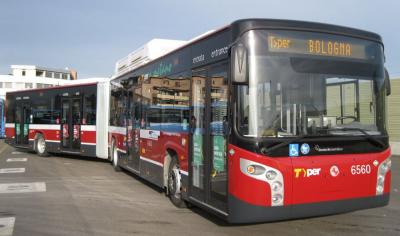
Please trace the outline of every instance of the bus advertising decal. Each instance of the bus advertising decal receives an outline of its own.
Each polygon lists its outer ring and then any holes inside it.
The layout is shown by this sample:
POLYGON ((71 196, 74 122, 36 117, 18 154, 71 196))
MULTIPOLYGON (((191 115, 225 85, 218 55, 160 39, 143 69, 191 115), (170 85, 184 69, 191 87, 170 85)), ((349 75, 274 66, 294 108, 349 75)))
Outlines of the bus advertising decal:
POLYGON ((224 136, 214 136, 213 139, 213 165, 215 170, 219 172, 221 172, 225 171, 225 151, 226 149, 225 140, 224 136))
POLYGON ((68 138, 69 136, 68 128, 68 124, 63 124, 63 136, 64 138, 68 138))
POLYGON ((203 154, 202 150, 203 144, 202 140, 203 136, 200 134, 194 134, 193 137, 193 156, 194 164, 195 166, 199 166, 202 164, 203 160, 203 154))
POLYGON ((79 133, 80 133, 79 129, 79 125, 74 125, 73 134, 74 141, 75 140, 79 139, 79 133))
POLYGON ((158 140, 158 139, 160 135, 160 131, 154 130, 145 130, 141 129, 140 132, 140 137, 143 138, 147 139, 158 140))

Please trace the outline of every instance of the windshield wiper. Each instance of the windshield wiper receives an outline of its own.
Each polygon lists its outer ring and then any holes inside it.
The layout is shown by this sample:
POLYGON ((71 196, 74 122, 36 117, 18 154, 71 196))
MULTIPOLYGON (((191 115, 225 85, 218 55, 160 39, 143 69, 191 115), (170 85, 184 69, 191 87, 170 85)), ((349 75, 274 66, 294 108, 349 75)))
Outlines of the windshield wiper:
POLYGON ((381 141, 377 138, 369 134, 366 130, 358 128, 351 128, 343 127, 343 128, 325 129, 322 130, 325 131, 357 131, 362 133, 364 138, 372 143, 381 147, 382 148, 384 148, 386 145, 381 141))

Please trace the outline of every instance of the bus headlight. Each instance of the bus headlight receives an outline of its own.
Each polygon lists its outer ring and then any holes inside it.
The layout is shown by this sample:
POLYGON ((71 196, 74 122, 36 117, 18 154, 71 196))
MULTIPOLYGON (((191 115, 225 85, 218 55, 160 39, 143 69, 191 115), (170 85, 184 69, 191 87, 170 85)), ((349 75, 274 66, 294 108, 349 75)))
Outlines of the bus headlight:
POLYGON ((278 181, 276 181, 272 183, 271 187, 272 191, 276 192, 280 190, 282 187, 282 183, 278 181))
POLYGON ((278 194, 274 194, 272 197, 272 203, 276 205, 277 205, 282 202, 283 198, 282 195, 278 194))
POLYGON ((269 170, 266 174, 266 178, 271 181, 275 179, 277 175, 277 173, 275 171, 271 170, 269 170))
POLYGON ((382 195, 384 191, 384 187, 386 175, 390 170, 391 168, 391 161, 390 157, 389 157, 380 164, 378 168, 377 178, 376 191, 376 195, 382 195))
POLYGON ((282 206, 284 203, 284 185, 283 174, 277 169, 252 161, 240 157, 240 166, 241 172, 247 176, 268 183, 271 191, 271 196, 270 194, 271 202, 271 206, 282 206))
POLYGON ((257 165, 251 165, 247 166, 247 172, 250 174, 255 175, 259 175, 265 173, 265 168, 263 166, 257 165))

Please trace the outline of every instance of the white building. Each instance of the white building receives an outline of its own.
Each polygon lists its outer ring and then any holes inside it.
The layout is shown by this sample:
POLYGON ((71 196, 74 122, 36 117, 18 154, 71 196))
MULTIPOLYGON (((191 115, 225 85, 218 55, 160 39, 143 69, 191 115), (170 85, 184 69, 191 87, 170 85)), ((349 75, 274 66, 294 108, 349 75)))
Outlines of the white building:
POLYGON ((59 69, 48 68, 31 65, 11 65, 12 73, 9 75, 0 75, 0 98, 5 99, 6 92, 14 91, 19 90, 39 88, 44 88, 63 85, 73 83, 73 80, 76 80, 77 76, 75 71, 71 70, 59 69))

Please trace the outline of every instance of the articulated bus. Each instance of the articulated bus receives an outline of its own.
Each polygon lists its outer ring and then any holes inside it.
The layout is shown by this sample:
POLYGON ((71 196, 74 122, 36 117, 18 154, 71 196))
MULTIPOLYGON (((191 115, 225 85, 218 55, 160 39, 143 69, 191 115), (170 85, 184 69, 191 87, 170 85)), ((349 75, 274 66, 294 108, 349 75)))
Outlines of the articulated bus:
POLYGON ((7 111, 6 130, 7 142, 15 146, 33 148, 40 154, 51 152, 68 152, 110 159, 115 170, 125 169, 164 189, 174 205, 181 207, 195 205, 233 223, 253 223, 332 214, 388 205, 391 180, 390 146, 386 126, 385 99, 390 93, 390 82, 384 66, 384 52, 381 37, 374 33, 345 27, 316 23, 282 20, 248 19, 238 21, 203 36, 163 56, 112 79, 106 84, 74 86, 7 94, 7 111), (85 132, 96 130, 96 138, 85 138, 85 132), (94 100, 98 106, 94 115, 94 100))
POLYGON ((249 19, 237 21, 226 27, 208 34, 136 69, 111 80, 109 142, 111 150, 111 160, 116 170, 123 168, 136 174, 166 190, 173 204, 181 208, 188 203, 199 206, 233 223, 260 222, 331 214, 387 205, 389 200, 391 173, 390 149, 385 120, 385 97, 390 94, 390 84, 384 66, 384 53, 381 37, 377 34, 355 29, 318 23, 278 20, 249 19))
POLYGON ((7 93, 6 98, 7 115, 6 116, 6 142, 11 145, 17 147, 36 151, 39 156, 48 156, 49 153, 64 153, 103 158, 108 159, 107 135, 108 129, 107 123, 108 119, 109 81, 92 83, 68 85, 64 86, 11 92, 7 93), (97 106, 97 104, 103 104, 108 107, 101 106, 97 106))

